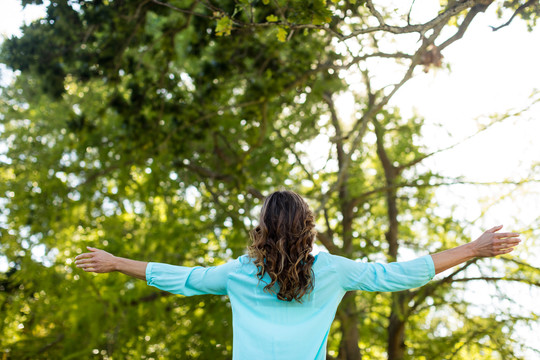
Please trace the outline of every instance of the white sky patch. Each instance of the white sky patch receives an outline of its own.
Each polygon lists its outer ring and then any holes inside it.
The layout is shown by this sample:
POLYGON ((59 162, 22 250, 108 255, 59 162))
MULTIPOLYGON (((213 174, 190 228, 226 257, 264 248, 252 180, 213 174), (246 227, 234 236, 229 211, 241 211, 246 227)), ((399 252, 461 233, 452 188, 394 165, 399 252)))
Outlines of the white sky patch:
MULTIPOLYGON (((0 36, 3 37, 18 36, 22 35, 20 28, 23 24, 27 24, 36 19, 44 16, 46 8, 41 5, 28 5, 23 9, 19 0, 2 0, 0 7, 0 36)), ((49 5, 49 1, 44 1, 45 5, 49 5)))
MULTIPOLYGON (((7 38, 13 36, 21 36, 22 34, 20 28, 23 24, 27 24, 34 20, 45 16, 45 7, 38 5, 28 5, 23 9, 19 1, 15 0, 2 0, 0 4, 0 44, 7 38)), ((7 69, 5 65, 0 64, 0 86, 8 84, 13 78, 13 73, 7 69)), ((47 5, 49 1, 43 2, 47 5)))
MULTIPOLYGON (((295 144, 295 151, 299 151, 307 155, 301 159, 308 163, 305 164, 310 172, 319 172, 324 168, 328 171, 337 171, 337 163, 333 160, 327 161, 331 146, 331 144, 328 139, 328 135, 324 134, 318 134, 313 140, 302 143, 295 144)), ((296 160, 293 156, 294 163, 296 160)))
POLYGON ((196 204, 197 200, 201 195, 201 194, 198 190, 198 189, 193 186, 187 186, 185 194, 186 193, 185 198, 188 203, 191 207, 194 207, 196 204))

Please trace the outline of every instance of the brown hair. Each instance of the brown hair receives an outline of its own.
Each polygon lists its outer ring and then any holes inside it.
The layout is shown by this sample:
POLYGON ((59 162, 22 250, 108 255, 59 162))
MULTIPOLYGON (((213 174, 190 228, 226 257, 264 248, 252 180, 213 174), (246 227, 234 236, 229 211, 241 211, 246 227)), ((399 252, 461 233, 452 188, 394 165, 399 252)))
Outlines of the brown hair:
POLYGON ((249 233, 252 243, 248 248, 248 255, 256 260, 254 262, 258 269, 257 275, 261 280, 266 273, 272 281, 263 288, 267 291, 276 293, 273 289, 277 282, 279 289, 276 296, 280 300, 289 301, 296 300, 300 302, 302 297, 314 288, 314 276, 312 268, 314 257, 310 254, 316 234, 313 214, 304 200, 296 192, 285 190, 287 191, 277 191, 269 195, 265 200, 262 207, 258 226, 249 233))

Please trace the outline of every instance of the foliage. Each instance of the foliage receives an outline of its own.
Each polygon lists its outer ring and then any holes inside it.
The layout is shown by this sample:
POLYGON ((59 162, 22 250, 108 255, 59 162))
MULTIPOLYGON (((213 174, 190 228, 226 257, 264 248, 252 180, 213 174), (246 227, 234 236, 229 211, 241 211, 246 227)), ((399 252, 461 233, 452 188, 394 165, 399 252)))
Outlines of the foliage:
MULTIPOLYGON (((0 276, 0 306, 2 313, 0 348, 8 358, 231 358, 232 335, 230 306, 225 297, 173 297, 118 274, 94 276, 77 271, 71 260, 89 244, 126 257, 191 266, 219 264, 244 253, 263 195, 284 185, 306 196, 319 217, 319 244, 335 254, 367 260, 395 261, 409 252, 433 252, 460 244, 465 225, 437 215, 432 188, 448 180, 417 165, 430 155, 421 144, 423 118, 403 118, 398 110, 387 105, 391 97, 422 65, 427 70, 441 65, 441 51, 459 38, 474 16, 489 5, 482 1, 442 3, 440 15, 425 24, 397 26, 392 10, 374 6, 370 1, 173 1, 50 1, 46 17, 23 28, 23 37, 6 40, 2 49, 2 62, 22 73, 2 90, 0 106, 2 136, 9 149, 0 163, 3 225, 0 250, 9 261, 10 269, 0 276), (346 69, 363 78, 363 90, 356 93, 355 118, 351 123, 339 118, 333 96, 347 89, 346 69), (404 74, 389 91, 371 79, 379 61, 392 61, 404 74), (386 43, 415 32, 422 38, 416 48, 391 50, 386 43), (327 146, 328 158, 323 165, 310 161, 314 146, 327 146), (458 25, 458 33, 440 40, 442 27, 458 25)), ((467 271, 481 266, 474 261, 423 288, 394 294, 374 293, 348 294, 340 307, 329 338, 329 356, 342 359, 375 358, 459 358, 492 359, 494 354, 511 357, 514 347, 503 344, 514 323, 535 320, 533 315, 501 319, 488 315, 467 317, 468 302, 456 298, 467 271), (433 303, 450 309, 463 326, 455 329, 446 314, 434 310, 433 303)), ((538 286, 538 270, 507 257, 506 266, 515 272, 512 280, 538 286)), ((537 12, 528 12, 528 19, 535 19, 537 12)))

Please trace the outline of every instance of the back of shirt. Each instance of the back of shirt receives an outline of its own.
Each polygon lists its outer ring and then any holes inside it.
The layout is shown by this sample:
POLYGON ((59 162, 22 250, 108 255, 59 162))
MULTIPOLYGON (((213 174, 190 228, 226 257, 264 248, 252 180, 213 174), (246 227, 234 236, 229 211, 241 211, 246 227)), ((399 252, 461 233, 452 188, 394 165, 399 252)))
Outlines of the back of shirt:
POLYGON ((314 277, 314 289, 303 297, 301 303, 278 300, 275 294, 265 291, 264 286, 271 281, 267 273, 261 281, 257 276, 257 269, 252 259, 245 255, 224 265, 206 268, 198 267, 193 268, 155 263, 149 263, 146 270, 146 276, 148 284, 170 292, 187 296, 202 294, 229 295, 233 313, 233 359, 277 359, 281 360, 294 359, 325 359, 327 337, 339 303, 346 292, 352 290, 381 291, 399 291, 423 285, 433 278, 435 271, 431 256, 427 255, 411 261, 387 264, 358 262, 342 257, 322 252, 315 256, 313 267, 314 277))
POLYGON ((249 257, 243 256, 238 259, 239 264, 235 272, 231 274, 228 285, 228 294, 232 305, 234 334, 233 345, 233 359, 324 359, 326 355, 326 342, 330 326, 335 315, 337 307, 345 292, 338 280, 338 275, 329 261, 331 257, 324 253, 319 253, 315 258, 313 269, 315 281, 313 291, 303 296, 301 303, 294 300, 290 302, 278 300, 276 295, 264 290, 264 286, 270 282, 270 278, 267 273, 261 281, 257 277, 257 268, 249 257))

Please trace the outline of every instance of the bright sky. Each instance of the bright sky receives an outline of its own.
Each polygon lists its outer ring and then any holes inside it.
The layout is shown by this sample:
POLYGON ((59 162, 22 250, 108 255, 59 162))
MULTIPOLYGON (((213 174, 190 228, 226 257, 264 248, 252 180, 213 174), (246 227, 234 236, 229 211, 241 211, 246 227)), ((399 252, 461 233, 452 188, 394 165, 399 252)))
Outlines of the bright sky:
MULTIPOLYGON (((496 32, 492 31, 488 26, 501 24, 503 20, 495 19, 494 10, 477 16, 464 37, 443 51, 445 63, 450 63, 452 71, 443 69, 420 74, 410 81, 396 94, 391 103, 401 108, 403 116, 410 116, 414 111, 426 119, 425 144, 432 150, 442 148, 463 139, 477 130, 477 119, 484 122, 492 115, 526 107, 531 101, 530 95, 540 88, 540 25, 531 33, 526 31, 525 25, 517 18, 511 25, 496 32), (444 131, 436 125, 444 124, 444 131)), ((451 177, 463 176, 467 179, 477 181, 499 181, 509 178, 520 179, 526 176, 540 179, 540 171, 530 174, 532 163, 540 164, 540 143, 537 139, 540 134, 540 104, 536 104, 530 111, 496 126, 482 134, 449 151, 437 155, 426 161, 426 166, 451 177)), ((491 201, 507 191, 498 188, 461 186, 439 189, 437 194, 442 210, 454 208, 453 213, 455 217, 472 222, 479 218, 471 227, 469 236, 474 239, 482 230, 497 224, 506 224, 508 230, 522 230, 540 218, 540 182, 514 191, 512 201, 504 201, 491 206, 491 201)), ((28 6, 23 12, 17 0, 2 0, 0 7, 0 35, 5 36, 20 34, 18 28, 22 23, 43 15, 43 7, 28 6)), ((414 14, 418 19, 431 16, 438 10, 438 1, 417 0, 414 14)), ((478 291, 471 291, 471 295, 480 305, 489 307, 495 294, 480 286, 478 291)), ((346 123, 352 114, 351 97, 344 94, 338 101, 342 118, 346 123)), ((519 250, 514 253, 539 268, 540 258, 531 251, 523 252, 519 250)), ((539 296, 540 292, 536 290, 530 294, 523 294, 522 303, 529 308, 534 308, 533 299, 539 296)), ((521 329, 519 334, 533 342, 538 340, 533 336, 540 331, 538 325, 534 330, 521 329)), ((524 238, 526 246, 532 250, 540 248, 537 237, 524 238)), ((398 78, 380 77, 378 82, 395 83, 398 78)), ((527 359, 539 359, 538 354, 526 353, 527 359)), ((0 268, 7 266, 0 261, 0 268)))

